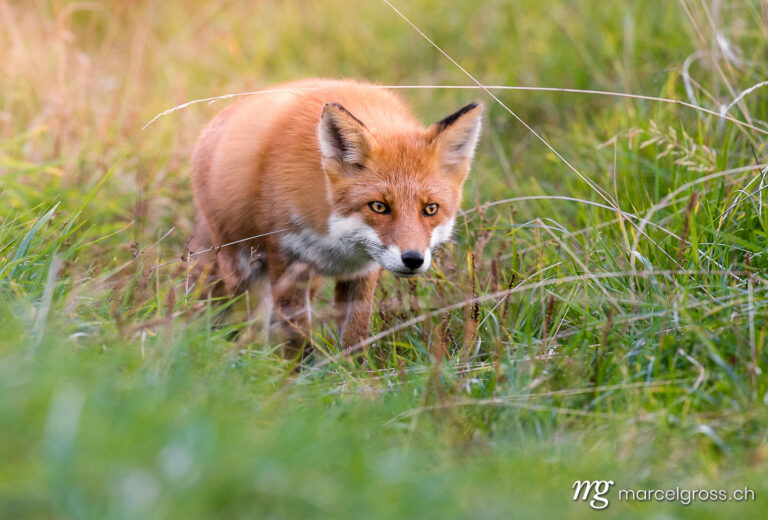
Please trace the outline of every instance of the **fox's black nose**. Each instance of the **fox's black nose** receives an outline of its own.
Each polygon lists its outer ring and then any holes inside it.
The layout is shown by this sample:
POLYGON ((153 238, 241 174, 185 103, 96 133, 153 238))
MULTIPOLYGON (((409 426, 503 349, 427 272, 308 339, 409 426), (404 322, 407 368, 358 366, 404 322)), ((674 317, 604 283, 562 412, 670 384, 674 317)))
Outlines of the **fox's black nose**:
POLYGON ((424 262, 424 256, 419 251, 413 250, 409 250, 404 252, 403 251, 401 258, 404 265, 411 270, 415 270, 422 266, 424 262))

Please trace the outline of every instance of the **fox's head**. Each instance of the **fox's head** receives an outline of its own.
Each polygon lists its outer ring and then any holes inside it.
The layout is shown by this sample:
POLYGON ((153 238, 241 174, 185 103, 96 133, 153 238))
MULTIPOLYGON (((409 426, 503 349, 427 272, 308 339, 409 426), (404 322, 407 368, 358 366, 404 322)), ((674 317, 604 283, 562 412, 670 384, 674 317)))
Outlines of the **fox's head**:
POLYGON ((323 167, 327 176, 333 212, 329 222, 329 233, 357 248, 362 247, 377 263, 397 276, 410 277, 427 271, 431 263, 433 249, 450 238, 461 199, 462 190, 480 133, 482 105, 472 103, 427 128, 370 128, 339 104, 329 103, 324 106, 319 127, 319 138, 323 167))

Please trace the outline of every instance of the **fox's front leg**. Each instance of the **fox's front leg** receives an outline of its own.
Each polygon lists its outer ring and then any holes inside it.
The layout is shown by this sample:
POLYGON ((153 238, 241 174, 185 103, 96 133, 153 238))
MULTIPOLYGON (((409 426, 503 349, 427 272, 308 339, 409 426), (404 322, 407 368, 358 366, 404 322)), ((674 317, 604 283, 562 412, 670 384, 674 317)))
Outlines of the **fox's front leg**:
POLYGON ((304 358, 311 347, 310 336, 310 301, 313 294, 313 275, 312 270, 308 265, 296 262, 289 262, 283 255, 277 254, 268 255, 268 270, 273 303, 270 331, 270 337, 274 337, 277 341, 284 344, 284 356, 293 357, 301 353, 304 358))
POLYGON ((347 349, 356 345, 368 338, 373 300, 379 274, 378 268, 362 276, 349 279, 339 279, 336 284, 335 291, 335 302, 336 316, 340 323, 343 349, 347 349))

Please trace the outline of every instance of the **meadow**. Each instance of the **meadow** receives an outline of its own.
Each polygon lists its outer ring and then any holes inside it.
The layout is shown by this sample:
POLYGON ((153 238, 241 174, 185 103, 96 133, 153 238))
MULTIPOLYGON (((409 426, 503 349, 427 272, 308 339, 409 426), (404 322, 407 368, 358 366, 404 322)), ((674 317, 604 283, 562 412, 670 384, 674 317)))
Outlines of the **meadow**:
POLYGON ((0 519, 343 518, 761 518, 768 507, 768 351, 768 149, 768 3, 761 0, 538 1, 330 0, 130 1, 0 0, 0 519), (407 281, 384 275, 376 295, 371 342, 350 354, 340 353, 334 325, 326 320, 333 295, 329 285, 319 294, 313 337, 318 351, 300 367, 259 338, 256 295, 219 303, 201 298, 182 261, 194 220, 188 158, 199 130, 232 99, 198 103, 152 118, 188 101, 258 90, 279 82, 314 76, 359 78, 394 87, 426 124, 476 99, 486 104, 485 127, 452 244, 443 247, 426 277, 407 281), (749 501, 619 501, 617 489, 744 489, 755 492, 749 501), (575 480, 613 480, 609 508, 598 512, 572 497, 575 480))

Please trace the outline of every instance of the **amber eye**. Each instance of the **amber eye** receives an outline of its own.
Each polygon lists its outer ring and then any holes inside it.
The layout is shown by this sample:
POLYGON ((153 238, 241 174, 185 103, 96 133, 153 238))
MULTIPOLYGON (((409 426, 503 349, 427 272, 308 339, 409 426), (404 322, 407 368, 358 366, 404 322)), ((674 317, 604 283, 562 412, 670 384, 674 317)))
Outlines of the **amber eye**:
POLYGON ((424 215, 429 216, 434 216, 438 211, 439 206, 435 203, 431 203, 431 204, 426 205, 423 210, 424 215))
POLYGON ((390 212, 390 208, 385 204, 381 202, 377 201, 371 201, 368 205, 371 210, 375 213, 380 214, 386 214, 390 212))

